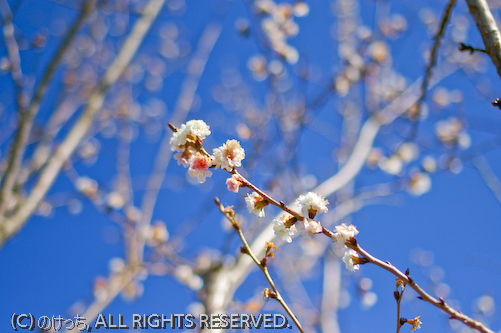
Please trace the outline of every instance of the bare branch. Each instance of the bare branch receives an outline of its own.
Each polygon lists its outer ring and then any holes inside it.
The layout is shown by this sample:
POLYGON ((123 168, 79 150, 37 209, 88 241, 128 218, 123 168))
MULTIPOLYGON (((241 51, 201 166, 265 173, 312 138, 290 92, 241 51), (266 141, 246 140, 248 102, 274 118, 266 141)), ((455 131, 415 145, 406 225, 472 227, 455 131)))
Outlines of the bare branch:
MULTIPOLYGON (((41 101, 48 87, 50 81, 56 69, 72 42, 78 31, 89 15, 93 12, 97 0, 90 0, 84 3, 82 11, 77 19, 74 23, 56 54, 53 58, 35 92, 33 99, 27 109, 23 106, 22 97, 18 97, 19 103, 20 117, 19 126, 10 152, 8 165, 2 183, 0 190, 0 224, 4 218, 11 194, 16 181, 35 118, 39 110, 41 101)), ((4 26, 4 31, 11 31, 12 35, 10 39, 6 37, 8 47, 11 60, 11 65, 19 68, 15 70, 15 76, 13 67, 13 74, 19 90, 21 88, 22 82, 22 76, 18 51, 17 44, 14 39, 12 22, 7 20, 8 14, 4 26), (16 59, 19 61, 12 61, 16 59)), ((6 1, 2 8, 7 7, 2 12, 8 8, 6 1)))
POLYGON ((116 82, 132 59, 166 0, 151 0, 146 6, 140 19, 137 20, 130 34, 124 43, 119 53, 104 75, 98 88, 94 90, 90 97, 86 108, 82 115, 73 127, 62 144, 60 145, 43 170, 38 181, 27 198, 22 203, 12 216, 5 221, 0 230, 0 246, 4 244, 6 239, 10 237, 22 227, 44 197, 56 178, 65 162, 71 155, 85 136, 91 126, 95 116, 102 106, 108 88, 116 82))
POLYGON ((456 0, 450 0, 447 5, 442 17, 441 23, 439 28, 434 38, 434 43, 430 53, 430 57, 428 65, 426 69, 423 81, 421 87, 421 94, 415 107, 415 111, 412 115, 412 119, 414 122, 410 136, 409 140, 413 140, 417 136, 419 120, 422 105, 425 101, 428 88, 432 75, 432 71, 437 62, 438 54, 438 50, 440 45, 440 41, 443 37, 445 33, 446 26, 449 21, 453 8, 456 3, 456 0))
MULTIPOLYGON (((198 85, 200 79, 202 75, 209 56, 221 32, 221 24, 209 24, 202 35, 196 52, 188 65, 188 74, 181 87, 181 91, 176 103, 174 115, 171 120, 176 123, 181 122, 185 119, 192 105, 198 85)), ((152 173, 148 181, 146 193, 143 198, 141 208, 143 216, 140 223, 142 229, 150 223, 158 194, 165 177, 165 173, 169 163, 172 153, 170 145, 170 133, 167 133, 163 139, 159 151, 157 155, 152 173)), ((144 239, 140 236, 137 246, 138 254, 138 260, 142 261, 144 239)))
POLYGON ((246 253, 262 271, 269 283, 272 288, 274 293, 272 298, 276 299, 280 303, 284 309, 289 315, 296 325, 301 333, 304 333, 304 329, 302 327, 300 323, 295 315, 286 303, 277 288, 268 270, 266 262, 267 262, 267 254, 265 254, 263 261, 259 261, 252 251, 246 239, 240 226, 236 220, 235 221, 234 212, 231 208, 229 209, 225 209, 217 197, 216 199, 216 203, 221 211, 228 219, 230 221, 240 237, 245 249, 246 253))
POLYGON ((481 323, 465 315, 449 306, 442 298, 438 299, 434 298, 421 288, 415 281, 392 265, 388 262, 384 262, 376 258, 363 249, 357 244, 347 245, 372 263, 391 273, 408 285, 419 294, 421 299, 435 306, 450 315, 452 319, 456 319, 462 322, 466 325, 483 333, 495 333, 486 327, 481 323))
POLYGON ((498 27, 491 12, 488 4, 486 0, 466 0, 471 14, 483 39, 487 53, 488 54, 497 70, 499 76, 501 77, 501 35, 498 27))

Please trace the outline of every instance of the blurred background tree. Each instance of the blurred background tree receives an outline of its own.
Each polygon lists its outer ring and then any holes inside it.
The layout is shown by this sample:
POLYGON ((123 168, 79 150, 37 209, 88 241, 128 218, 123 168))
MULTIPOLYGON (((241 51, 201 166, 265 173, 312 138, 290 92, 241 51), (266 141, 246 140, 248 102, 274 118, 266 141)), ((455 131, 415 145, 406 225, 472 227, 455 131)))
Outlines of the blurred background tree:
MULTIPOLYGON (((73 317, 80 313, 90 324, 99 313, 122 314, 130 327, 133 313, 256 313, 283 312, 279 304, 262 297, 267 281, 248 256, 240 254, 241 240, 213 202, 216 195, 226 205, 233 205, 243 231, 256 253, 264 253, 266 240, 279 247, 268 264, 277 286, 307 332, 362 332, 395 330, 395 277, 367 265, 354 273, 347 271, 327 236, 296 237, 290 245, 274 238, 271 221, 280 210, 267 207, 266 218, 257 218, 246 211, 243 188, 237 196, 226 189, 224 170, 213 170, 213 176, 201 185, 172 160, 168 122, 178 126, 190 119, 203 119, 213 131, 204 146, 210 151, 230 139, 238 139, 247 153, 239 172, 276 199, 289 203, 308 191, 316 191, 329 199, 329 211, 319 221, 330 230, 340 223, 355 224, 361 233, 357 238, 369 252, 405 271, 434 296, 444 298, 451 306, 495 329, 501 329, 496 303, 499 296, 501 188, 498 176, 501 119, 498 108, 490 103, 500 96, 497 71, 499 50, 477 30, 468 6, 475 1, 421 1, 394 3, 383 0, 344 0, 301 2, 261 0, 222 0, 200 1, 168 0, 0 0, 2 18, 0 144, 1 159, 0 214, 1 319, 8 326, 12 312, 73 317)), ((424 331, 469 332, 469 328, 422 301, 410 290, 402 298, 402 314, 410 318, 421 316, 424 331)), ((499 3, 490 1, 495 20, 499 3)))

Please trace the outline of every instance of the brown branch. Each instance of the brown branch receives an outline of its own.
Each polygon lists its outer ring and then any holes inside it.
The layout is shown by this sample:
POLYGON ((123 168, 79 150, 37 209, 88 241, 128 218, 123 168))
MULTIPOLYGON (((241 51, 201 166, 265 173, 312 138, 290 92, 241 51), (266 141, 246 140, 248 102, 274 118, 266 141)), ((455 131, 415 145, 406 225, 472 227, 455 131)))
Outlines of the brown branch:
MULTIPOLYGON (((347 243, 347 246, 354 250, 370 262, 390 272, 405 283, 409 285, 419 294, 421 299, 437 307, 451 316, 451 318, 459 320, 468 326, 484 333, 494 333, 482 324, 465 315, 449 306, 443 299, 438 300, 427 293, 408 276, 400 271, 389 263, 385 263, 371 255, 360 247, 355 240, 353 243, 347 243)), ((288 206, 271 198, 248 181, 242 177, 246 186, 254 190, 258 189, 257 193, 264 197, 267 201, 294 216, 299 220, 303 220, 304 217, 290 209, 288 206)), ((330 238, 334 239, 334 233, 326 228, 322 227, 322 233, 330 238)))
MULTIPOLYGON (((353 238, 345 244, 358 253, 369 262, 374 264, 382 268, 391 273, 401 280, 406 284, 410 285, 420 296, 419 298, 437 307, 450 315, 452 319, 457 319, 470 327, 484 333, 495 333, 479 322, 474 320, 449 306, 442 298, 438 300, 431 296, 425 291, 408 275, 403 273, 388 262, 383 262, 370 254, 359 246, 355 238, 353 238)), ((261 196, 268 202, 276 206, 282 210, 294 216, 299 222, 305 218, 290 208, 282 202, 279 202, 272 198, 242 176, 234 169, 230 173, 238 175, 244 187, 248 187, 253 190, 261 196)), ((322 233, 332 239, 335 239, 335 233, 322 226, 322 233)), ((261 267, 262 265, 255 256, 251 259, 261 267)), ((251 253, 251 247, 245 242, 246 249, 251 253)), ((232 220, 234 227, 237 222, 232 220)), ((222 207, 219 202, 220 210, 222 207)))
MULTIPOLYGON (((483 333, 495 333, 486 327, 481 322, 476 321, 451 307, 441 298, 437 299, 431 296, 425 291, 409 276, 399 270, 388 262, 384 262, 376 258, 360 247, 356 241, 347 244, 348 247, 354 250, 370 262, 378 266, 391 273, 415 290, 420 296, 419 298, 431 304, 450 315, 451 319, 456 319, 462 322, 466 325, 483 333)), ((333 233, 329 231, 323 233, 331 237, 332 237, 333 233)))
POLYGON ((275 284, 268 270, 266 263, 267 258, 265 254, 263 261, 259 261, 252 251, 245 237, 239 224, 235 219, 233 210, 230 207, 230 210, 224 208, 218 198, 216 198, 216 204, 220 210, 228 219, 230 221, 240 237, 245 249, 245 253, 249 255, 256 264, 262 271, 269 283, 273 290, 274 294, 272 298, 276 299, 280 303, 284 309, 289 315, 296 325, 301 333, 305 333, 299 321, 292 311, 288 306, 282 297, 275 284))
POLYGON ((477 52, 487 53, 487 51, 483 49, 475 48, 470 45, 467 45, 461 42, 460 43, 459 42, 460 46, 458 49, 460 52, 470 52, 470 54, 474 54, 472 53, 477 52))

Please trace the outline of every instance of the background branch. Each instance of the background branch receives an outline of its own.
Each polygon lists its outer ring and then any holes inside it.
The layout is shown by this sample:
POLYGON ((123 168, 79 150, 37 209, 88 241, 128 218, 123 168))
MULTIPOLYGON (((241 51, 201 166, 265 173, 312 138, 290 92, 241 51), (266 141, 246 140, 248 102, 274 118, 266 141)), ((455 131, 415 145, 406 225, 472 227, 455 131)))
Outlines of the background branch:
POLYGON ((474 20, 482 38, 483 39, 486 51, 497 70, 499 76, 501 77, 501 36, 499 29, 486 0, 466 0, 471 14, 474 20))

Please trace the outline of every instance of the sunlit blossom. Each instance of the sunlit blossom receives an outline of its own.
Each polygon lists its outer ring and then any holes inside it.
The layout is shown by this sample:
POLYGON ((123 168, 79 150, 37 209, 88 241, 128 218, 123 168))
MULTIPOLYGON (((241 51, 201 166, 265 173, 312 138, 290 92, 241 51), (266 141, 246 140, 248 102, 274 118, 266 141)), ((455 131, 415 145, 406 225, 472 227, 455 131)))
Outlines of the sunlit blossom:
POLYGON ((296 202, 296 203, 301 209, 303 216, 311 218, 315 217, 317 212, 321 213, 325 213, 329 210, 326 206, 329 202, 324 198, 318 194, 313 192, 309 192, 305 195, 300 195, 296 202))
POLYGON ((200 153, 195 153, 190 160, 190 167, 187 173, 192 177, 197 177, 199 183, 203 183, 206 181, 206 177, 211 177, 213 173, 207 169, 211 166, 211 157, 207 156, 200 153))
POLYGON ((260 217, 264 217, 265 216, 264 207, 269 203, 257 193, 255 192, 254 192, 246 195, 248 196, 245 199, 248 211, 260 217))
POLYGON ((242 184, 239 178, 241 177, 234 175, 232 175, 232 177, 227 179, 226 182, 227 187, 229 191, 231 191, 238 194, 239 188, 241 185, 242 184))
POLYGON ((427 192, 431 189, 431 180, 430 176, 426 173, 420 172, 416 172, 411 175, 409 182, 407 184, 407 188, 409 192, 410 193, 414 195, 419 196, 427 192))
POLYGON ((355 226, 353 225, 347 225, 344 223, 335 227, 335 231, 336 231, 333 237, 336 242, 337 242, 339 246, 343 246, 349 239, 356 236, 359 232, 355 226))
POLYGON ((419 318, 421 317, 419 316, 418 316, 411 320, 407 320, 407 323, 411 324, 413 327, 411 328, 411 332, 412 332, 417 329, 421 328, 421 325, 422 323, 419 318))
POLYGON ((396 175, 400 173, 402 171, 403 167, 403 163, 402 159, 398 156, 394 155, 388 158, 383 157, 379 159, 378 164, 378 165, 381 169, 382 170, 389 174, 396 175))
POLYGON ((359 267, 358 263, 355 262, 354 258, 358 258, 358 255, 356 251, 350 249, 345 252, 343 257, 342 259, 345 264, 347 269, 351 271, 354 271, 359 269, 359 267))
POLYGON ((210 128, 203 120, 189 120, 186 124, 182 124, 180 128, 174 133, 170 141, 172 151, 180 150, 178 149, 187 143, 189 137, 196 139, 204 140, 211 133, 210 128))
POLYGON ((322 231, 322 227, 320 223, 316 221, 310 220, 309 220, 305 218, 303 222, 304 227, 306 232, 311 235, 321 233, 322 231))
POLYGON ((238 140, 228 140, 223 146, 213 149, 214 159, 214 164, 216 168, 221 168, 230 171, 235 167, 241 167, 241 162, 245 157, 245 152, 238 140))
POLYGON ((287 215, 283 215, 279 218, 277 218, 273 220, 273 225, 274 223, 273 229, 276 235, 286 242, 291 243, 292 241, 291 235, 292 236, 293 236, 295 232, 295 228, 291 227, 292 228, 288 228, 285 226, 284 219, 287 215))

